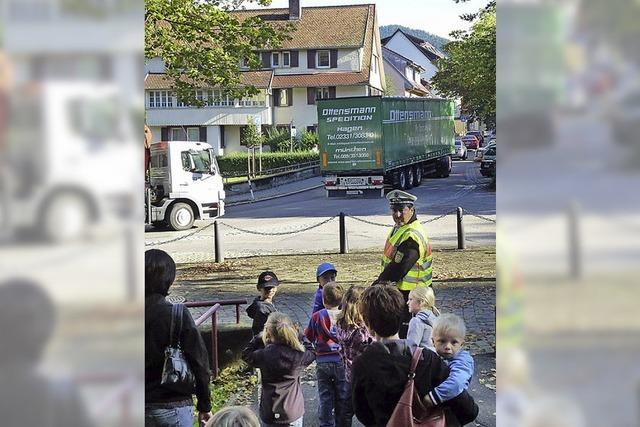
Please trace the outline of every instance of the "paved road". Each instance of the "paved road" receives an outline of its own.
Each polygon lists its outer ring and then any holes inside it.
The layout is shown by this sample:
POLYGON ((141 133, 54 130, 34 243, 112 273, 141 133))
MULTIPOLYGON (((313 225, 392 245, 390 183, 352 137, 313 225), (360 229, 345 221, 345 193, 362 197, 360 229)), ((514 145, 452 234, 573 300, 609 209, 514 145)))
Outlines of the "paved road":
MULTIPOLYGON (((333 217, 342 212, 380 225, 367 224, 352 218, 347 218, 347 230, 350 249, 365 249, 382 247, 391 222, 387 201, 379 199, 327 199, 322 188, 277 199, 230 207, 221 222, 220 228, 225 256, 230 257, 298 252, 336 252, 339 243, 338 218, 303 233, 299 232, 333 217), (283 233, 274 236, 267 233, 283 233)), ((430 179, 411 191, 418 196, 417 208, 420 221, 425 221, 450 212, 460 205, 470 212, 495 219, 495 192, 488 188, 490 180, 479 175, 478 164, 470 161, 454 162, 453 174, 447 179, 430 179)), ((160 231, 149 228, 145 234, 147 245, 153 245, 198 231, 202 231, 178 241, 157 246, 171 253, 178 262, 204 262, 213 260, 213 228, 204 229, 208 223, 198 222, 194 229, 182 232, 160 231)), ((433 247, 456 247, 456 217, 451 214, 426 225, 433 247)), ((465 223, 468 245, 495 245, 495 223, 481 218, 466 215, 465 223)))

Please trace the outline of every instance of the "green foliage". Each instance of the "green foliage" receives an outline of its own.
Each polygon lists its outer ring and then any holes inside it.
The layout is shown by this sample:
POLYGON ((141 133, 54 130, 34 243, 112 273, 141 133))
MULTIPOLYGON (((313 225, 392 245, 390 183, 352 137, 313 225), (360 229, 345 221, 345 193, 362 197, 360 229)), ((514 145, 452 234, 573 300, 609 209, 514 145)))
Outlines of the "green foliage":
POLYGON ((392 24, 394 25, 385 25, 380 27, 380 37, 383 38, 390 36, 398 29, 400 29, 404 32, 427 41, 440 50, 442 50, 444 45, 450 40, 431 33, 418 29, 411 28, 400 25, 392 24))
POLYGON ((307 151, 311 150, 318 145, 319 141, 318 135, 314 132, 310 132, 306 130, 303 130, 300 135, 300 136, 296 142, 296 149, 303 151, 307 151))
POLYGON ((449 57, 437 61, 438 71, 432 79, 432 84, 445 97, 460 97, 462 101, 462 112, 474 118, 480 118, 486 123, 491 124, 495 123, 496 104, 496 10, 494 5, 480 11, 470 31, 466 32, 460 31, 451 34, 457 39, 445 45, 445 50, 449 57))
POLYGON ((254 147, 258 147, 263 144, 264 138, 259 128, 255 124, 253 117, 249 117, 247 126, 244 132, 244 143, 248 148, 254 147))
POLYGON ((267 128, 264 144, 270 147, 270 152, 289 152, 291 143, 289 130, 284 129, 279 129, 275 127, 267 128))
MULTIPOLYGON (((263 171, 288 166, 319 160, 319 154, 307 151, 298 151, 289 153, 263 153, 261 156, 256 153, 256 166, 262 156, 262 166, 263 171)), ((247 153, 232 153, 232 154, 218 158, 218 163, 223 176, 228 175, 247 175, 247 153)))
POLYGON ((185 0, 145 0, 145 58, 149 59, 159 57, 164 60, 167 77, 171 80, 178 97, 187 104, 200 106, 204 103, 195 98, 194 87, 221 88, 224 94, 234 98, 240 98, 259 93, 254 86, 241 86, 240 59, 246 59, 251 70, 261 69, 261 61, 256 53, 257 49, 281 47, 283 41, 290 38, 289 34, 294 27, 289 23, 276 23, 264 21, 258 17, 252 17, 241 20, 235 15, 228 12, 244 8, 246 3, 255 3, 262 6, 270 5, 271 0, 209 0, 205 1, 185 0))

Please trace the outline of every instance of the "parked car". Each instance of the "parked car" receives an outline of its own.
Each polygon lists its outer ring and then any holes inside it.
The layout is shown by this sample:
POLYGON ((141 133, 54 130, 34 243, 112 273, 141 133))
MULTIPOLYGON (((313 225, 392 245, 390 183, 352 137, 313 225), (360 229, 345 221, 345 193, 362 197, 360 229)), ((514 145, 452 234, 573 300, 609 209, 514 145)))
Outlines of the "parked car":
POLYGON ((480 167, 480 171, 482 175, 486 177, 490 177, 495 176, 496 170, 496 146, 488 148, 484 154, 480 167))
POLYGON ((474 161, 475 162, 481 162, 483 158, 484 155, 488 149, 495 146, 495 139, 494 142, 491 142, 485 146, 478 149, 475 154, 474 161))
POLYGON ((475 136, 478 140, 479 142, 479 146, 483 146, 484 144, 484 139, 483 132, 481 131, 467 131, 466 135, 471 135, 475 136))
POLYGON ((467 160, 467 149, 461 138, 456 138, 455 141, 455 151, 453 155, 451 156, 454 158, 459 158, 463 160, 467 160))
POLYGON ((476 136, 467 134, 463 138, 462 136, 462 141, 467 149, 478 149, 480 145, 479 139, 476 136))

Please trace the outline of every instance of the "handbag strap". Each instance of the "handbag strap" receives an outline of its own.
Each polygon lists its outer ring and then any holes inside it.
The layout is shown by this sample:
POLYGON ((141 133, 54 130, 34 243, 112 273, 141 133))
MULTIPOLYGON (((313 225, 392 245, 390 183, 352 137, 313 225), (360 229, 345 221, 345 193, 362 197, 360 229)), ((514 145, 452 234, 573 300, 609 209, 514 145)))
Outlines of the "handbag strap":
POLYGON ((419 361, 422 354, 423 348, 421 347, 417 347, 414 351, 412 357, 411 363, 408 375, 409 378, 413 378, 415 376, 415 372, 419 361))
POLYGON ((184 306, 183 304, 172 304, 172 311, 170 331, 170 341, 169 345, 175 348, 180 346, 180 337, 182 326, 182 322, 184 306))

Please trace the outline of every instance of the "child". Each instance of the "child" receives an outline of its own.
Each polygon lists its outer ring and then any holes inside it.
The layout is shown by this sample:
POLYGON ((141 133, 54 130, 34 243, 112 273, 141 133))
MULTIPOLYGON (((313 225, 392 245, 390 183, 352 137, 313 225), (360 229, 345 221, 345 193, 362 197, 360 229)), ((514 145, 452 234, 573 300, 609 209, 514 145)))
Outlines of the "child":
POLYGON ((345 368, 340 355, 340 347, 336 333, 336 321, 340 311, 338 307, 344 294, 342 286, 334 282, 329 282, 323 286, 323 303, 325 308, 312 314, 309 325, 305 331, 305 336, 315 345, 316 351, 317 375, 319 399, 319 420, 320 426, 327 426, 342 425, 345 414, 345 402, 347 395, 345 368))
POLYGON ((419 346, 424 348, 434 350, 431 338, 433 322, 439 312, 435 305, 435 296, 433 290, 430 286, 420 286, 413 289, 409 294, 407 305, 409 311, 414 317, 410 320, 406 339, 407 343, 410 347, 412 352, 419 346))
POLYGON ((277 291, 277 287, 279 283, 277 276, 272 271, 265 271, 260 274, 258 278, 257 288, 261 295, 255 298, 253 302, 246 310, 248 316, 253 319, 252 328, 252 332, 254 336, 259 335, 263 330, 265 324, 270 314, 278 311, 273 303, 273 299, 277 291))
POLYGON ((353 411, 351 401, 351 371, 353 360, 363 352, 367 345, 374 340, 365 326, 359 308, 360 296, 366 287, 353 285, 349 288, 344 295, 342 301, 342 309, 337 318, 337 337, 339 342, 341 355, 345 366, 345 370, 347 386, 347 393, 345 413, 345 418, 347 425, 351 425, 351 421, 353 416, 353 411))
POLYGON ((301 343, 298 330, 289 317, 283 313, 275 312, 268 317, 262 337, 255 337, 243 352, 242 359, 250 365, 260 369, 262 381, 259 414, 264 426, 288 426, 303 427, 304 399, 301 389, 300 378, 305 368, 314 361, 315 355, 309 342, 301 343))
POLYGON ((312 314, 324 308, 322 297, 322 290, 325 284, 336 280, 337 272, 336 267, 332 264, 327 262, 323 262, 317 267, 316 274, 316 278, 319 285, 315 295, 314 303, 312 309, 312 314))
POLYGON ((251 409, 243 406, 229 406, 221 409, 213 415, 213 417, 206 423, 205 427, 260 427, 258 419, 251 409))
POLYGON ((425 396, 424 401, 427 406, 438 405, 454 398, 467 389, 471 378, 474 372, 474 362, 472 357, 467 351, 461 350, 464 340, 466 332, 466 328, 464 322, 458 315, 447 313, 438 317, 434 324, 432 338, 436 353, 442 357, 449 368, 449 374, 447 378, 425 396))

